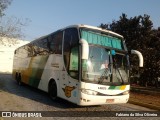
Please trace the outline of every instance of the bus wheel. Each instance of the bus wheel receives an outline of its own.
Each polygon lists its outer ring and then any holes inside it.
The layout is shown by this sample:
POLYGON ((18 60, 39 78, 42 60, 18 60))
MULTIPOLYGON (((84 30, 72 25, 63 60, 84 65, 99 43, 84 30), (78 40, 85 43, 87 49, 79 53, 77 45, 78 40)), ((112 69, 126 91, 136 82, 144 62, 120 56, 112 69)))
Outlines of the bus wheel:
POLYGON ((20 73, 17 77, 17 79, 16 79, 19 86, 23 85, 22 84, 21 78, 21 74, 20 73))
POLYGON ((49 84, 49 95, 51 99, 55 101, 56 99, 57 101, 57 86, 55 81, 51 81, 49 84))
POLYGON ((18 73, 16 73, 15 78, 16 82, 18 79, 18 73))

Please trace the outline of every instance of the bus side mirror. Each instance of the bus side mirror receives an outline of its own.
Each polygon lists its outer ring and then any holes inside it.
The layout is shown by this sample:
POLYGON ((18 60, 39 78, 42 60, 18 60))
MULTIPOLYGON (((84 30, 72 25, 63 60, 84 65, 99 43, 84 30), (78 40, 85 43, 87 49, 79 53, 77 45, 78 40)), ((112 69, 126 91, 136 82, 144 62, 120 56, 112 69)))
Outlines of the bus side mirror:
POLYGON ((136 50, 132 50, 131 49, 130 54, 134 54, 138 56, 139 60, 139 67, 143 67, 143 57, 141 53, 142 52, 140 52, 136 50))
POLYGON ((83 39, 81 39, 79 43, 81 44, 82 48, 82 59, 88 60, 89 52, 89 46, 87 41, 83 39))

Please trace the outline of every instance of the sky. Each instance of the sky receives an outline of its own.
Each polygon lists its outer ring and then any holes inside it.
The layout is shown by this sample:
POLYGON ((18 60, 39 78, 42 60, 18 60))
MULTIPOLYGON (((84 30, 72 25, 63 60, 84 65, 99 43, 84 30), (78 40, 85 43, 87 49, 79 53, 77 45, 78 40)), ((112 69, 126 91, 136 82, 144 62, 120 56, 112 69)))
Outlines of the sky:
POLYGON ((22 31, 25 36, 23 39, 31 41, 35 39, 53 32, 57 30, 65 27, 70 25, 79 24, 85 24, 94 26, 98 26, 102 23, 112 23, 113 20, 119 20, 119 18, 122 14, 123 13, 127 14, 128 18, 140 15, 144 16, 142 15, 146 14, 149 15, 153 23, 153 27, 156 28, 160 26, 160 13, 159 15, 160 7, 160 0, 13 0, 10 6, 6 9, 5 13, 7 17, 14 16, 21 20, 21 21, 25 21, 25 19, 29 19, 27 23, 27 26, 22 27, 22 31))

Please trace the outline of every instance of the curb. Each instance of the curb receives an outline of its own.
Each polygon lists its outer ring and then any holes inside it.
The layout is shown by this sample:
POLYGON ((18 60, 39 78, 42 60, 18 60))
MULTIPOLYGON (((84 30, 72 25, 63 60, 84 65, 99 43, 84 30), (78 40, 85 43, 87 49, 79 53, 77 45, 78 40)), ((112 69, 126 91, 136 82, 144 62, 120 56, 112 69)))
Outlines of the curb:
POLYGON ((143 103, 133 100, 129 100, 128 103, 129 103, 141 106, 145 107, 156 110, 160 111, 160 106, 156 106, 145 103, 143 103))

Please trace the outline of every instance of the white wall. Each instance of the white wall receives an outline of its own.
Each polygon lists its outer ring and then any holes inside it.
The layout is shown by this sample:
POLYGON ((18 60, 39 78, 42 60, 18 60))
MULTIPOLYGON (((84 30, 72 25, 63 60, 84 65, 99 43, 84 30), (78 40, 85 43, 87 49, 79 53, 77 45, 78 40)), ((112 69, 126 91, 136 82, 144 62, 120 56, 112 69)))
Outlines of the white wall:
POLYGON ((0 44, 0 73, 11 73, 12 71, 13 62, 14 50, 19 47, 25 44, 29 43, 29 41, 17 40, 17 44, 13 45, 10 45, 6 39, 4 38, 3 37, 3 41, 5 41, 5 45, 0 44))

